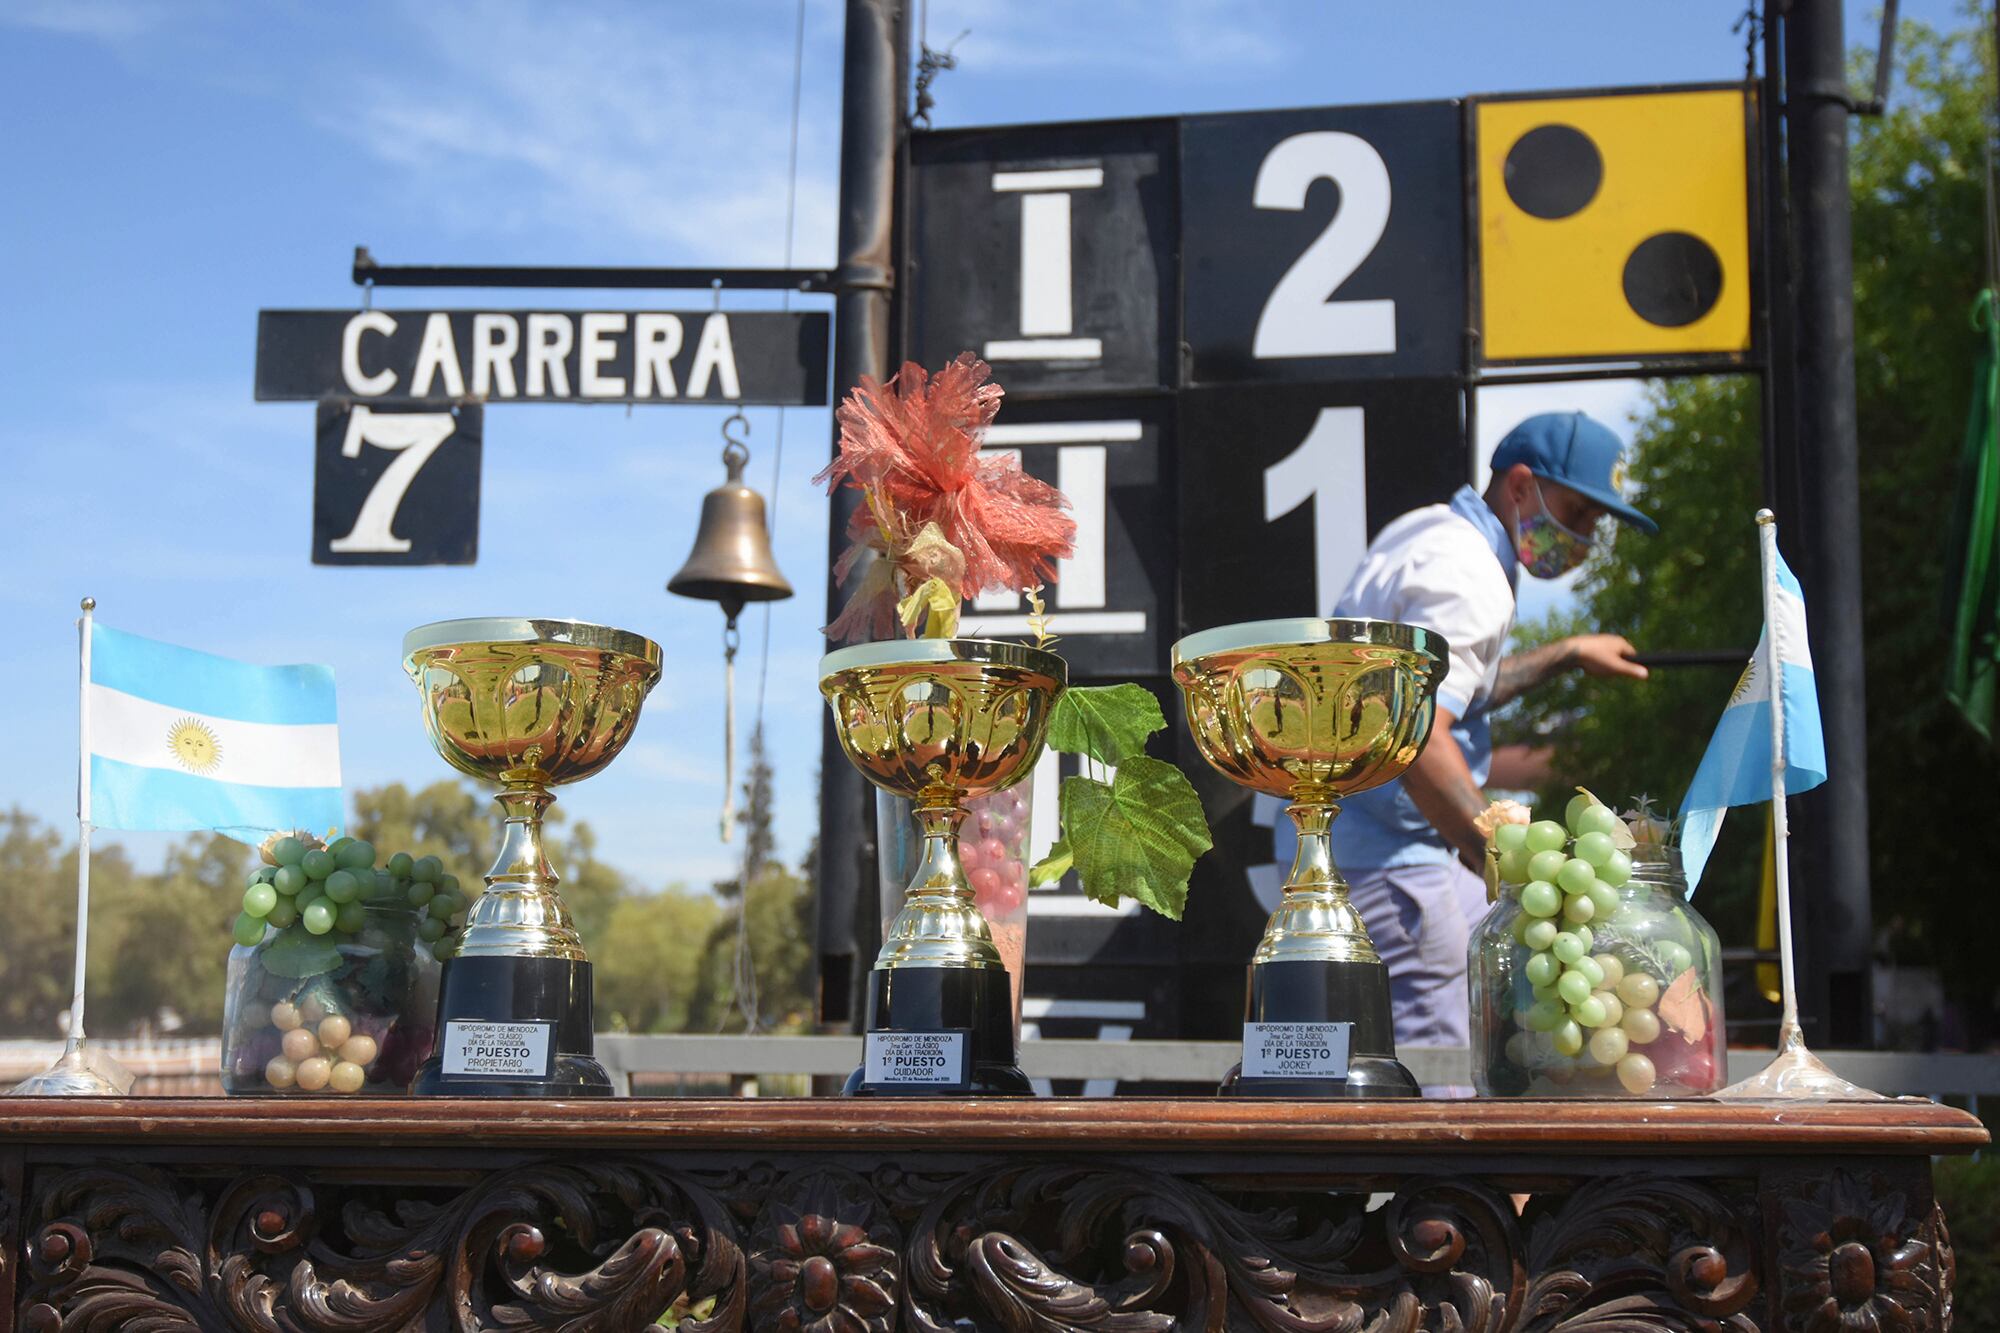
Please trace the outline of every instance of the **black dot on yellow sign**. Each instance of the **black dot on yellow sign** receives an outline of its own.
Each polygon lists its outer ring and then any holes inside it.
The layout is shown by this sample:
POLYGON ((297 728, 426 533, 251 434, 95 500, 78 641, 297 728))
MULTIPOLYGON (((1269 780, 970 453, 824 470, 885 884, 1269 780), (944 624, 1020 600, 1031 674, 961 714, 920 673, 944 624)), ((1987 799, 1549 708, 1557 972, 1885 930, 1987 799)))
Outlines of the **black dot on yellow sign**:
POLYGON ((1518 208, 1537 218, 1554 220, 1580 212, 1595 197, 1603 176, 1603 162, 1595 142, 1586 133, 1566 124, 1544 124, 1528 131, 1517 139, 1506 155, 1504 173, 1507 194, 1518 208))
POLYGON ((1475 110, 1478 143, 1482 353, 1490 361, 1633 357, 1744 351, 1749 345, 1749 234, 1744 91, 1723 90, 1482 101, 1475 110))

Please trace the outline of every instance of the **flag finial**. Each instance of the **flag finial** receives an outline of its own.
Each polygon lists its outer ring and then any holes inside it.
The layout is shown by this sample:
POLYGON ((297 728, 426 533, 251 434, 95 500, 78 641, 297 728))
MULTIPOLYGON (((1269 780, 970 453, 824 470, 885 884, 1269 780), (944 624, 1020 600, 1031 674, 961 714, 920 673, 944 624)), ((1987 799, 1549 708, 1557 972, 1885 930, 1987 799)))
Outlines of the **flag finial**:
POLYGON ((94 597, 87 596, 81 599, 80 606, 83 611, 88 611, 94 610, 96 603, 94 597))
POLYGON ((1764 526, 1769 526, 1775 523, 1775 513, 1766 507, 1758 510, 1755 517, 1758 524, 1764 526))

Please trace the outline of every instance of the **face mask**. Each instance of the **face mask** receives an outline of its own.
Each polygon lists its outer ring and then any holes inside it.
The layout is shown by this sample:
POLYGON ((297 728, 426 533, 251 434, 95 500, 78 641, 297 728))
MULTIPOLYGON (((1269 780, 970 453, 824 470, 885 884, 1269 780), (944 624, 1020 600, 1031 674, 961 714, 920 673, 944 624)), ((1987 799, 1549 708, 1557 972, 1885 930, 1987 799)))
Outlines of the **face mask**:
POLYGON ((1590 536, 1577 534, 1556 520, 1549 512, 1537 481, 1536 492, 1539 513, 1519 518, 1516 530, 1516 550, 1522 567, 1532 576, 1544 579, 1557 578, 1580 566, 1588 556, 1593 541, 1590 536))

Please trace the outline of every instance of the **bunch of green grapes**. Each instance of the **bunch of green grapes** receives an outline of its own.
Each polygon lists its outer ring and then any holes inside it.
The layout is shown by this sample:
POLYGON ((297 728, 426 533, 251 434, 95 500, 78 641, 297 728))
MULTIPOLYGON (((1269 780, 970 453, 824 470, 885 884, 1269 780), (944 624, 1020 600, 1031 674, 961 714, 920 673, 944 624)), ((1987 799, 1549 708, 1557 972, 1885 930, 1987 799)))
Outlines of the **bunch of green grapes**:
POLYGON ((441 961, 455 948, 454 932, 463 926, 467 903, 456 877, 444 872, 440 858, 396 852, 378 869, 376 848, 366 841, 344 836, 323 847, 310 837, 286 836, 267 844, 264 855, 268 862, 251 874, 232 932, 237 943, 250 947, 264 941, 267 929, 286 930, 295 926, 317 937, 336 932, 350 936, 362 930, 368 905, 402 905, 419 914, 417 933, 441 961))
POLYGON ((1576 1058, 1586 1051, 1593 1064, 1613 1068, 1623 1088, 1636 1095, 1652 1089, 1658 1075, 1651 1058, 1631 1048, 1659 1037, 1661 1020, 1651 1011, 1660 994, 1661 980, 1643 972, 1629 972, 1615 954, 1595 951, 1591 922, 1606 922, 1621 904, 1617 889, 1631 880, 1632 860, 1617 844, 1625 828, 1615 813, 1588 794, 1580 794, 1567 805, 1566 824, 1550 820, 1498 826, 1493 836, 1502 880, 1521 885, 1514 936, 1529 952, 1524 969, 1534 997, 1522 1020, 1529 1033, 1543 1034, 1559 1055, 1576 1058))

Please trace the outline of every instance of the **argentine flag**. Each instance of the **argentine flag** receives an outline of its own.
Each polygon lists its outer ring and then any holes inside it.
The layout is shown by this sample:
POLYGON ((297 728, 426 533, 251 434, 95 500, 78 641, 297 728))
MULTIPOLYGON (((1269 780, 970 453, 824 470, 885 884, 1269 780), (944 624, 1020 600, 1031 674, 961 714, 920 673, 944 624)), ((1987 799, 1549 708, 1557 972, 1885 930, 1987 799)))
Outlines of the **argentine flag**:
POLYGON ((84 697, 90 766, 88 822, 103 829, 214 830, 254 845, 274 830, 324 832, 342 823, 342 796, 332 670, 318 665, 258 667, 91 624, 89 676, 84 697))
POLYGON ((1774 547, 1776 587, 1770 601, 1771 615, 1752 658, 1737 685, 1682 804, 1681 850, 1690 895, 1696 886, 1717 837, 1727 807, 1768 802, 1774 799, 1771 708, 1774 661, 1781 691, 1786 794, 1797 794, 1822 784, 1826 778, 1826 758, 1801 587, 1774 547))

